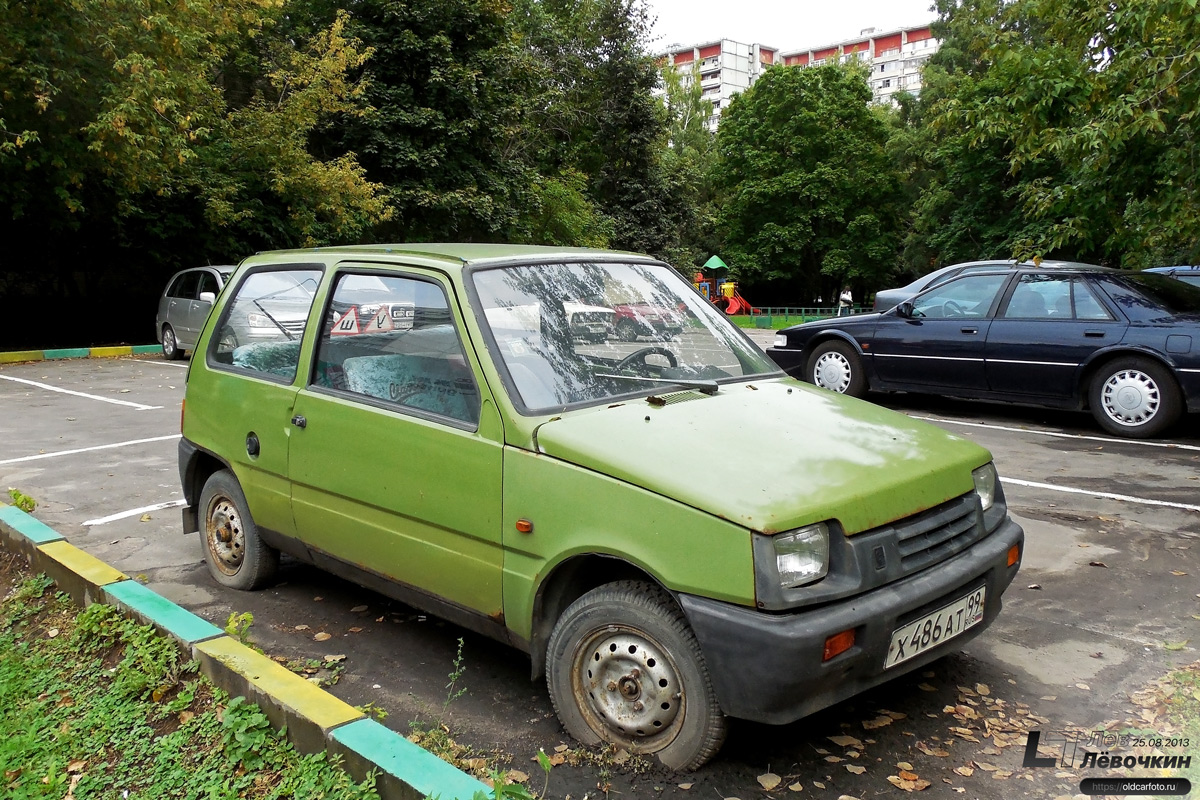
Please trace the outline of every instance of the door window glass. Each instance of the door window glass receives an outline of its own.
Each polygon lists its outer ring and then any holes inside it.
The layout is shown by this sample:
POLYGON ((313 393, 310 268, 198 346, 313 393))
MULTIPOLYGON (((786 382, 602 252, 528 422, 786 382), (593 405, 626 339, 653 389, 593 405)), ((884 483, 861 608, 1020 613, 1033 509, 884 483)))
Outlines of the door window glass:
POLYGON ((374 400, 475 425, 479 419, 480 403, 479 393, 456 330, 444 290, 437 283, 408 277, 344 274, 338 277, 319 342, 312 384, 370 398, 374 400))
POLYGON ((302 338, 321 273, 315 269, 290 269, 249 274, 237 288, 237 294, 229 304, 213 340, 212 354, 215 361, 258 372, 264 372, 291 380, 295 377, 302 338))
POLYGON ((203 271, 199 273, 200 277, 198 291, 194 298, 199 299, 200 294, 207 292, 213 293, 215 295, 218 291, 218 286, 216 278, 213 274, 207 271, 203 271))
POLYGON ((178 276, 173 282, 171 286, 168 290, 168 295, 172 297, 179 298, 191 299, 195 297, 196 290, 198 279, 198 274, 194 271, 189 271, 178 276))
POLYGON ((1021 276, 1004 313, 1004 318, 1045 319, 1072 319, 1071 282, 1070 277, 1036 274, 1027 274, 1021 276))
POLYGON ((1087 283, 1077 278, 1073 284, 1075 318, 1082 320, 1111 320, 1112 316, 1099 300, 1094 292, 1087 283))
POLYGON ((987 316, 995 298, 1009 276, 1005 274, 969 275, 957 278, 914 298, 912 316, 922 318, 979 318, 987 316))

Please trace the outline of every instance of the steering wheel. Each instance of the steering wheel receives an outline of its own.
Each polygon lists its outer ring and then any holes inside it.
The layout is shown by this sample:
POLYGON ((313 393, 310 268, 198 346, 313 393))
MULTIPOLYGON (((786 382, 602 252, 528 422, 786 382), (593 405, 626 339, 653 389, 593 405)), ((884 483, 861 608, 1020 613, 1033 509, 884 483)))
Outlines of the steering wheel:
POLYGON ((659 346, 647 346, 636 351, 624 357, 615 365, 614 369, 620 370, 626 368, 639 360, 645 366, 645 360, 647 356, 656 354, 664 356, 667 360, 670 368, 676 368, 678 364, 676 357, 669 349, 659 346))
POLYGON ((946 299, 943 304, 943 312, 945 317, 960 317, 965 316, 965 311, 961 305, 951 299, 946 299))

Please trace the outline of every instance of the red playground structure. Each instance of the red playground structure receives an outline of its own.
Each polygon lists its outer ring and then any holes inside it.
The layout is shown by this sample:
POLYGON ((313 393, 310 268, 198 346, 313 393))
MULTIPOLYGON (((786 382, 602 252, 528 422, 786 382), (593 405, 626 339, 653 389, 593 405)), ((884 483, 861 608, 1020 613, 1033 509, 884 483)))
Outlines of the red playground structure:
POLYGON ((731 279, 720 280, 715 277, 708 277, 698 270, 693 277, 693 284, 698 291, 728 315, 761 313, 760 309, 754 308, 737 290, 737 283, 731 279))

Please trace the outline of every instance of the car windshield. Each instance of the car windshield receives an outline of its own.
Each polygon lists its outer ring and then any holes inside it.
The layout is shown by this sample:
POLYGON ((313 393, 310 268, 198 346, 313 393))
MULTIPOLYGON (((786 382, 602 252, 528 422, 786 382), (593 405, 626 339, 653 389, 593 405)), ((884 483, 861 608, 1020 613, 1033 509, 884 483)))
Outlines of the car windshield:
POLYGON ((479 270, 472 279, 482 307, 479 323, 488 330, 500 363, 505 367, 518 404, 533 411, 599 402, 625 395, 642 395, 693 387, 711 393, 725 381, 778 373, 778 368, 740 334, 718 310, 689 288, 672 268, 658 265, 619 263, 567 263, 479 270))
POLYGON ((1120 281, 1134 288, 1137 292, 1162 309, 1172 313, 1200 313, 1200 287, 1162 275, 1142 272, 1119 276, 1120 281))

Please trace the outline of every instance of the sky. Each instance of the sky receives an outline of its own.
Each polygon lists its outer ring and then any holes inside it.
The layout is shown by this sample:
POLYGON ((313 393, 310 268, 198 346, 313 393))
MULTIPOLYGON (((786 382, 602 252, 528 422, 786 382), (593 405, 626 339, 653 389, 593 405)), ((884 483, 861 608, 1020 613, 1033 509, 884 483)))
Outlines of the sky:
POLYGON ((654 51, 667 50, 674 44, 696 44, 724 38, 749 44, 756 42, 786 51, 821 46, 858 36, 862 29, 873 27, 880 32, 929 23, 937 16, 930 9, 933 0, 646 0, 652 15, 658 16, 652 34, 654 51))

